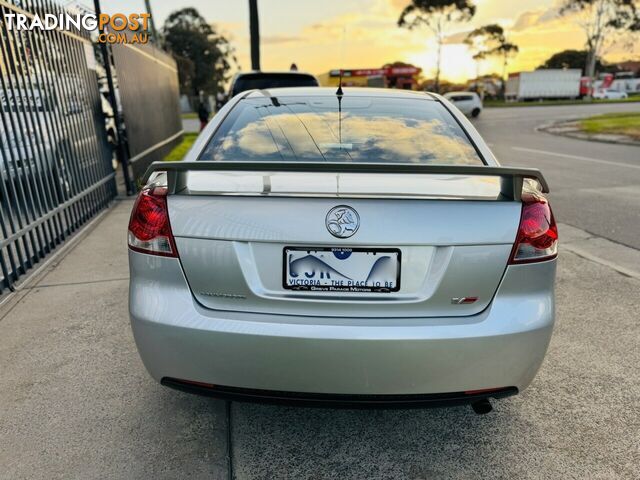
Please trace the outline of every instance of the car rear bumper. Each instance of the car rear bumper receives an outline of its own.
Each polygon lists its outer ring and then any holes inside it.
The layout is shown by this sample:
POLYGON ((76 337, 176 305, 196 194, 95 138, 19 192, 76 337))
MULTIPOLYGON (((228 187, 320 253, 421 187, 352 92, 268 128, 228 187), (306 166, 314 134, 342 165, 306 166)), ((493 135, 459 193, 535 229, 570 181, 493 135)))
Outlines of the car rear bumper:
MULTIPOLYGON (((556 261, 508 267, 494 300, 486 310, 475 316, 438 318, 397 318, 381 319, 305 317, 228 312, 205 309, 193 299, 178 260, 130 252, 131 279, 130 290, 130 309, 132 329, 143 363, 155 379, 176 388, 221 396, 268 397, 296 397, 309 400, 371 400, 375 396, 423 396, 422 400, 454 400, 475 400, 464 396, 469 391, 513 387, 509 392, 522 391, 531 381, 542 363, 551 335, 554 319, 553 285, 556 261)), ((466 395, 500 396, 476 393, 466 395)), ((404 399, 387 397, 387 401, 404 399)))
POLYGON ((451 406, 473 404, 483 400, 504 398, 519 393, 516 387, 436 394, 382 395, 330 394, 323 394, 292 392, 284 392, 231 387, 187 381, 164 377, 161 381, 162 385, 185 392, 222 399, 247 402, 310 407, 353 408, 418 408, 451 406))

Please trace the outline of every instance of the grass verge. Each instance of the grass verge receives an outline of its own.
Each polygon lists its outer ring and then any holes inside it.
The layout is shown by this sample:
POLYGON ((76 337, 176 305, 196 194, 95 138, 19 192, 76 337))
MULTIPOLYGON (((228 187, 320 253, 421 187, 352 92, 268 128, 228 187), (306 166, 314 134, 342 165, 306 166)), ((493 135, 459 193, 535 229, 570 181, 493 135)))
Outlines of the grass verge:
POLYGON ((164 158, 164 161, 181 161, 184 157, 193 144, 197 137, 199 133, 184 133, 183 136, 182 142, 174 147, 172 151, 164 158))
POLYGON ((598 103, 619 103, 640 102, 640 96, 636 95, 637 96, 631 96, 625 99, 593 99, 589 101, 577 99, 575 100, 554 100, 532 101, 524 102, 526 101, 506 102, 499 100, 485 100, 482 105, 486 108, 497 108, 520 107, 524 106, 528 107, 545 106, 570 105, 586 105, 598 103))
POLYGON ((181 115, 182 119, 198 119, 198 116, 196 112, 189 112, 187 113, 182 113, 181 115))
POLYGON ((587 118, 579 122, 581 129, 588 134, 617 134, 626 135, 636 140, 640 140, 640 112, 629 112, 625 113, 615 113, 605 114, 587 118))

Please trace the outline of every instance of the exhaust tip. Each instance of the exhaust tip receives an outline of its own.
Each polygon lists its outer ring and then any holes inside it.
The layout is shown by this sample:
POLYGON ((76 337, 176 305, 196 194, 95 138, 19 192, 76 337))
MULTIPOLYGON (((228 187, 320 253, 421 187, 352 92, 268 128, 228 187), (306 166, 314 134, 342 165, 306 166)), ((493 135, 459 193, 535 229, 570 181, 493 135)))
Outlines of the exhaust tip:
POLYGON ((488 399, 484 399, 479 401, 472 404, 472 408, 475 413, 479 415, 489 414, 492 410, 492 406, 489 400, 488 399))

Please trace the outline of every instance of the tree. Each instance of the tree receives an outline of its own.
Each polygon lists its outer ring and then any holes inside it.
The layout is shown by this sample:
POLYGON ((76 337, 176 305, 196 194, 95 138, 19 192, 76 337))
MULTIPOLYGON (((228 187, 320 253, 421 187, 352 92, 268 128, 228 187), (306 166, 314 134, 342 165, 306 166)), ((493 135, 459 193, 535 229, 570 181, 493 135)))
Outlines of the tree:
POLYGON ((475 91, 479 93, 480 64, 486 57, 485 46, 481 42, 482 39, 477 36, 472 36, 468 35, 465 39, 464 42, 470 50, 472 55, 472 59, 475 61, 476 71, 475 91))
POLYGON ((586 76, 593 79, 595 75, 596 63, 602 52, 604 42, 615 33, 624 33, 640 31, 640 14, 637 0, 563 0, 560 12, 565 15, 571 13, 578 16, 578 23, 585 32, 587 57, 585 67, 586 76))
POLYGON ((237 63, 232 46, 225 37, 221 35, 193 8, 184 8, 170 14, 163 25, 164 46, 176 58, 181 92, 190 95, 197 95, 202 91, 206 94, 215 94, 223 90, 224 84, 228 79, 228 74, 231 68, 231 62, 237 63))
POLYGON ((438 93, 440 85, 441 55, 442 46, 448 25, 454 22, 468 21, 474 16, 476 8, 469 0, 412 0, 411 3, 404 8, 398 20, 398 26, 412 30, 416 28, 426 27, 435 35, 437 44, 437 50, 436 71, 434 89, 438 93))
POLYGON ((507 66, 509 58, 517 54, 519 50, 517 45, 508 41, 503 28, 497 24, 489 24, 475 29, 469 33, 465 40, 468 45, 479 45, 477 52, 474 56, 474 59, 483 59, 489 57, 496 56, 502 58, 502 91, 503 97, 505 92, 507 66))
MULTIPOLYGON (((576 50, 568 49, 554 54, 538 67, 538 69, 561 69, 565 68, 580 69, 583 75, 585 74, 585 67, 587 63, 588 53, 586 50, 576 50)), ((599 58, 596 62, 595 70, 600 71, 604 68, 599 58)))

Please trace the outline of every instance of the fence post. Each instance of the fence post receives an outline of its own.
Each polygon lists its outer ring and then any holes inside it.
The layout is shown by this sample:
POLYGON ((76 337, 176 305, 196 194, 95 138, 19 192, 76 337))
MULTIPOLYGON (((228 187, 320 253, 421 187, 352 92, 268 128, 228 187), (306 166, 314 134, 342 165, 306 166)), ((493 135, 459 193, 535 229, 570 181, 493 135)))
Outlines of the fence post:
MULTIPOLYGON (((117 134, 116 156, 122 167, 126 193, 128 195, 132 195, 136 193, 136 189, 131 179, 128 158, 124 141, 124 129, 122 126, 121 118, 114 86, 111 68, 111 62, 109 52, 106 43, 101 42, 100 45, 103 57, 109 93, 109 100, 114 113, 114 118, 117 134)), ((94 6, 96 17, 100 17, 101 13, 100 0, 94 0, 94 6)), ((104 33, 104 29, 100 29, 99 34, 104 33)))

